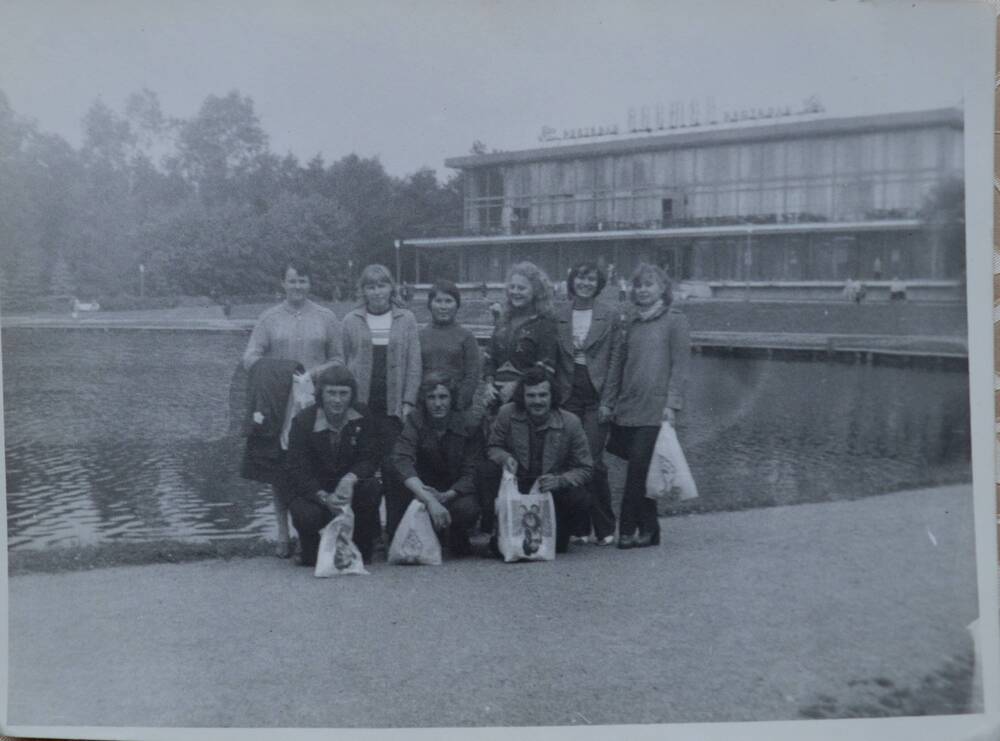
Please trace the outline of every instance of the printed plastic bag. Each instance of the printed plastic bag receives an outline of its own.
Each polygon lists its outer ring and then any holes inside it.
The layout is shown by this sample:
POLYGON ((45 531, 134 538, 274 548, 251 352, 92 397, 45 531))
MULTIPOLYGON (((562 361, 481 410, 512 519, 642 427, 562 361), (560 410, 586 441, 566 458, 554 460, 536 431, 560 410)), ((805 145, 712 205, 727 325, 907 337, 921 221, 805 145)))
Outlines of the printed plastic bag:
POLYGON ((424 504, 414 499, 409 505, 401 520, 390 545, 387 556, 388 564, 411 564, 440 565, 442 561, 442 551, 428 512, 424 504))
POLYGON ((689 500, 698 497, 697 488, 673 427, 669 422, 663 421, 656 441, 646 480, 646 497, 653 499, 667 499, 675 490, 679 500, 689 500))
POLYGON ((328 577, 346 574, 369 574, 364 567, 361 553, 353 541, 354 517, 352 509, 348 506, 322 530, 314 574, 317 577, 328 577))
POLYGON ((290 429, 293 419, 299 412, 315 403, 315 391, 312 377, 307 373, 295 373, 293 377, 291 391, 289 395, 284 419, 280 436, 280 442, 282 450, 287 450, 288 446, 290 429))
POLYGON ((498 526, 498 547, 506 563, 521 560, 555 560, 555 508, 551 493, 541 493, 535 484, 527 496, 519 493, 514 475, 504 470, 495 506, 498 526))

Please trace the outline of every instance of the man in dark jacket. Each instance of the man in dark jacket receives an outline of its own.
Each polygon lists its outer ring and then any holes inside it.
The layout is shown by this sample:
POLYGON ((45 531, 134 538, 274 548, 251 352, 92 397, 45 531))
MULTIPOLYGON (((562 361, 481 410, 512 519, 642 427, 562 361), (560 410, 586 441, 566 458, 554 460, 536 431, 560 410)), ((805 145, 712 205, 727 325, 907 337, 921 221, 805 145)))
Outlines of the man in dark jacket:
POLYGON ((355 379, 348 369, 339 364, 321 371, 316 381, 316 404, 298 414, 292 424, 287 455, 290 500, 288 506, 301 543, 301 565, 315 565, 321 530, 349 504, 355 515, 354 541, 366 562, 371 561, 375 537, 379 529, 378 508, 379 488, 374 477, 378 464, 376 440, 370 421, 356 408, 357 390, 355 379))
POLYGON ((558 392, 549 371, 536 366, 523 374, 514 392, 513 402, 502 406, 490 432, 487 454, 494 466, 483 484, 490 507, 498 492, 501 469, 505 469, 516 475, 519 490, 526 494, 537 481, 540 491, 552 493, 556 512, 556 553, 566 552, 571 534, 588 511, 589 495, 585 487, 592 477, 593 463, 587 439, 580 421, 575 415, 559 408, 558 392))
POLYGON ((388 477, 387 496, 387 530, 392 538, 409 503, 415 498, 426 506, 436 531, 446 535, 446 540, 453 553, 464 556, 470 552, 469 531, 475 524, 480 512, 476 493, 475 472, 483 451, 481 425, 456 408, 460 398, 459 383, 448 373, 433 371, 426 375, 419 391, 416 409, 407 417, 402 431, 395 444, 386 473, 388 477))

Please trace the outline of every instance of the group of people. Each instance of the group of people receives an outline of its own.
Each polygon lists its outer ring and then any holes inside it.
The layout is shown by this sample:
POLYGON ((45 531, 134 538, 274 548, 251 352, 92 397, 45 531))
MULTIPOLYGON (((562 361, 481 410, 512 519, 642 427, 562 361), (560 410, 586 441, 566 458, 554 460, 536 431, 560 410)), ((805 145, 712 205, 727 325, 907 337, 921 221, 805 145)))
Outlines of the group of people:
MULTIPOLYGON (((686 316, 672 306, 670 278, 656 265, 641 264, 631 278, 631 309, 623 314, 598 300, 608 278, 601 266, 591 261, 575 265, 567 276, 568 303, 556 310, 550 281, 542 270, 528 261, 513 265, 506 280, 506 297, 484 355, 471 331, 455 321, 463 297, 454 282, 440 280, 431 286, 427 299, 431 322, 421 329, 412 312, 400 307, 393 275, 383 265, 367 265, 359 279, 360 306, 339 320, 333 312, 309 299, 309 268, 296 260, 288 262, 282 279, 286 300, 262 314, 250 338, 243 360, 252 384, 265 385, 268 378, 310 377, 315 399, 285 424, 287 444, 265 456, 268 476, 250 476, 273 483, 278 527, 277 556, 291 556, 289 515, 300 540, 299 563, 314 565, 322 528, 349 504, 355 515, 354 541, 366 562, 370 562, 381 533, 380 505, 384 499, 388 543, 413 499, 423 503, 442 542, 455 556, 472 553, 470 536, 477 528, 491 535, 490 548, 496 554, 494 504, 504 470, 511 472, 522 494, 536 489, 552 493, 556 514, 556 553, 585 542, 629 548, 657 545, 660 537, 655 501, 645 497, 645 480, 661 422, 674 422, 683 405, 690 346, 686 316), (625 487, 617 519, 612 507, 604 450, 628 460, 625 487)), ((265 415, 255 412, 257 423, 266 425, 265 415)))

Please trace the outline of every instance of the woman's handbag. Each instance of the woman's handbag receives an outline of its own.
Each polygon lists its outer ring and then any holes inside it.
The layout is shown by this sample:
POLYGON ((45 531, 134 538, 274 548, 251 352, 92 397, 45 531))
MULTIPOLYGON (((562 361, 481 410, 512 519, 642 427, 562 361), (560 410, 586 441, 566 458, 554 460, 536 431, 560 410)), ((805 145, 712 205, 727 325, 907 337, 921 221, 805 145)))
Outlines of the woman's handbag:
POLYGON ((315 577, 328 577, 346 574, 369 574, 364 567, 361 553, 353 541, 354 515, 352 509, 348 506, 322 529, 314 573, 315 577))
POLYGON ((514 475, 505 470, 502 477, 495 508, 498 525, 497 546, 506 563, 521 560, 555 560, 555 509, 552 494, 539 492, 536 482, 527 496, 519 493, 514 475))
POLYGON ((611 422, 609 435, 605 449, 605 451, 622 459, 627 460, 629 456, 629 451, 634 433, 634 428, 623 427, 611 422))
POLYGON ((442 553, 440 543, 434 531, 430 516, 424 504, 415 499, 410 503, 397 528, 388 551, 387 560, 389 564, 411 564, 440 565, 442 561, 442 553))
POLYGON ((682 501, 698 497, 697 488, 673 426, 665 420, 661 425, 655 444, 646 479, 646 497, 653 499, 666 499, 676 491, 678 499, 682 501))

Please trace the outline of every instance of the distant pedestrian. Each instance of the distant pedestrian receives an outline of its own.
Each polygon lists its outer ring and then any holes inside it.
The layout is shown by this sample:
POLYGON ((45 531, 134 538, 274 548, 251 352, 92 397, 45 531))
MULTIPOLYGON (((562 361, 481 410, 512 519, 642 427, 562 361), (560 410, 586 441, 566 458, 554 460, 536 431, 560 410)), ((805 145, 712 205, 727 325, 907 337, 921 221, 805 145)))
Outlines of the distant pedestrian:
POLYGON ((907 293, 906 284, 898 276, 894 276, 890 284, 890 301, 902 301, 906 299, 907 293))

